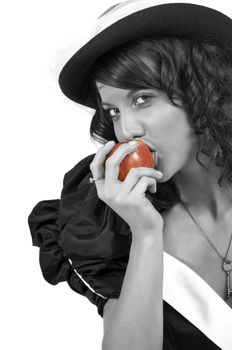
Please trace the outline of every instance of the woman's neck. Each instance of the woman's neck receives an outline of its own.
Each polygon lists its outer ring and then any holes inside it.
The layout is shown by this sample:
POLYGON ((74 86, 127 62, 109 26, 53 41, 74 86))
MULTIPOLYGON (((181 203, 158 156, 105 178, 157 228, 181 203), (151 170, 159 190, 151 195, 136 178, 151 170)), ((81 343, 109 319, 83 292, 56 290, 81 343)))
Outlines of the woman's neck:
MULTIPOLYGON (((188 205, 189 209, 193 208, 194 212, 200 214, 209 214, 215 222, 222 219, 222 217, 230 212, 232 216, 232 188, 227 185, 220 187, 217 183, 220 173, 220 168, 215 166, 206 171, 195 159, 194 163, 189 164, 174 176, 173 179, 180 192, 181 199, 188 205)), ((204 155, 200 157, 204 158, 204 155)))

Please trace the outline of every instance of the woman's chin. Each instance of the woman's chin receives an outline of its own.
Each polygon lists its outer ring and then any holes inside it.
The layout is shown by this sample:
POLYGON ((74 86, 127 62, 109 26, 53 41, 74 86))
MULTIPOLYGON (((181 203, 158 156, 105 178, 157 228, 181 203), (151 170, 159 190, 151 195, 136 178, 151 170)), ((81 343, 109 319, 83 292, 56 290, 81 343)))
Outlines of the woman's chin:
POLYGON ((157 179, 157 182, 161 182, 159 183, 164 182, 167 180, 164 179, 164 175, 162 179, 157 179))

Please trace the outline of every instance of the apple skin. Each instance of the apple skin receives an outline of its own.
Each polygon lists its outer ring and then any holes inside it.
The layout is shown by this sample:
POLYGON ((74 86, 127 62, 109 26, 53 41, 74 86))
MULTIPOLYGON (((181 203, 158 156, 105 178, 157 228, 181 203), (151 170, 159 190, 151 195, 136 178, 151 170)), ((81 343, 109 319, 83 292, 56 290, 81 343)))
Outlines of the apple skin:
MULTIPOLYGON (((138 145, 137 149, 125 157, 120 164, 119 168, 119 172, 118 179, 123 182, 128 173, 131 168, 138 167, 143 167, 154 168, 156 165, 151 152, 148 147, 143 141, 139 140, 135 140, 138 144, 138 145)), ((110 157, 117 149, 120 145, 128 142, 119 142, 121 143, 117 143, 107 155, 106 158, 110 157)))

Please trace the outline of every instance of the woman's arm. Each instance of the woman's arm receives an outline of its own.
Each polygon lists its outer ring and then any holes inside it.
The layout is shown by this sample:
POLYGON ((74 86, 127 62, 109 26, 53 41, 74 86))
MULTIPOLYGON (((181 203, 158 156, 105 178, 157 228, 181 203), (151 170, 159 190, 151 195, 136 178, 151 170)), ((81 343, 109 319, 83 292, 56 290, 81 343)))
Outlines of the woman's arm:
MULTIPOLYGON (((153 238, 149 235, 144 235, 144 231, 136 232, 136 236, 141 235, 141 240, 132 240, 129 259, 119 299, 110 315, 103 315, 107 321, 104 328, 105 330, 102 345, 102 350, 127 350, 131 349, 136 350, 162 350, 163 344, 163 230, 161 229, 157 232, 153 232, 153 238), (149 238, 142 239, 143 236, 150 236, 149 238)), ((134 236, 134 232, 132 232, 132 237, 134 236)))

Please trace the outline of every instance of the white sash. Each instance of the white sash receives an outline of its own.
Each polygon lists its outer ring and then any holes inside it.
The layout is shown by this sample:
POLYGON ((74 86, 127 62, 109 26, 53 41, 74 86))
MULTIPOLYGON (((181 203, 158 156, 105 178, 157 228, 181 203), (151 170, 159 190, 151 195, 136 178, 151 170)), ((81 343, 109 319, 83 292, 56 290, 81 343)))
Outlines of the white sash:
POLYGON ((232 350, 232 310, 214 290, 211 286, 207 283, 195 272, 189 267, 181 261, 164 251, 164 264, 163 287, 163 299, 180 313, 218 346, 224 350, 232 350))

